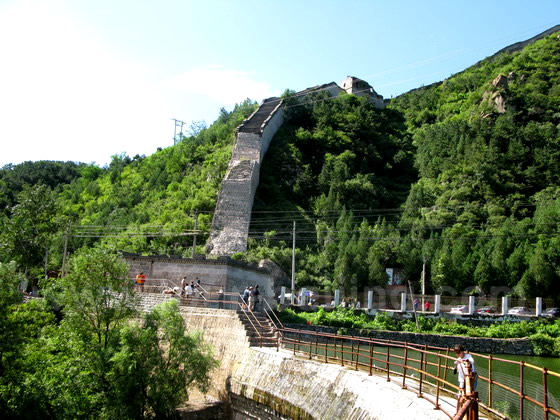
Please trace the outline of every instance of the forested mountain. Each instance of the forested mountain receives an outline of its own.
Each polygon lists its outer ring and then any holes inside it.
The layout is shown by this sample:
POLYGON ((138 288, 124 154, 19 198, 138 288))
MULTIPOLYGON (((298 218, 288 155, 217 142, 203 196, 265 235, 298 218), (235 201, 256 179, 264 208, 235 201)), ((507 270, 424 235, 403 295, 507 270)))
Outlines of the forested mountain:
MULTIPOLYGON (((558 224, 560 217, 560 38, 558 32, 516 51, 497 54, 440 83, 416 89, 391 100, 386 109, 378 110, 361 98, 344 94, 336 98, 314 95, 300 102, 288 91, 285 95, 287 120, 274 139, 262 165, 247 254, 234 256, 254 261, 267 256, 290 270, 292 222, 296 220, 298 285, 330 289, 340 287, 348 291, 387 283, 385 267, 401 268, 411 280, 418 281, 424 260, 427 264, 429 287, 435 291, 449 285, 462 292, 468 286, 488 293, 493 286, 509 286, 521 295, 557 296, 560 291, 560 256, 558 224)), ((63 231, 69 228, 71 251, 99 241, 113 248, 134 252, 189 255, 192 240, 181 233, 194 227, 194 215, 198 213, 199 228, 208 233, 220 183, 230 158, 235 129, 257 106, 248 100, 230 112, 223 110, 213 126, 149 157, 115 156, 106 169, 91 165, 38 162, 6 167, 0 171, 0 260, 15 259, 28 273, 39 273, 41 257, 17 256, 26 220, 40 221, 31 235, 41 239, 33 244, 33 254, 49 243, 49 263, 52 268, 60 267, 63 231), (37 203, 54 202, 53 206, 38 207, 37 203)), ((205 236, 198 241, 202 253, 205 236)))
MULTIPOLYGON (((299 213, 284 213, 283 220, 295 219, 304 224, 298 279, 309 285, 353 287, 380 285, 386 282, 384 267, 401 267, 412 280, 419 280, 423 260, 428 264, 431 288, 438 290, 448 285, 461 292, 470 285, 488 293, 493 286, 509 286, 522 295, 544 294, 555 297, 560 290, 560 252, 558 234, 560 203, 560 39, 557 33, 525 47, 522 51, 494 56, 442 82, 414 90, 392 100, 387 110, 369 110, 366 116, 358 99, 345 98, 315 102, 295 116, 272 145, 263 165, 263 181, 259 188, 256 210, 300 209, 299 213), (412 153, 418 180, 410 166, 412 153)), ((278 226, 274 213, 264 213, 253 222, 254 237, 269 229, 288 230, 289 226, 278 226)), ((273 254, 288 267, 288 254, 277 249, 273 254)), ((268 254, 266 249, 258 247, 251 252, 260 257, 268 254)), ((269 233, 265 245, 271 245, 269 233)))

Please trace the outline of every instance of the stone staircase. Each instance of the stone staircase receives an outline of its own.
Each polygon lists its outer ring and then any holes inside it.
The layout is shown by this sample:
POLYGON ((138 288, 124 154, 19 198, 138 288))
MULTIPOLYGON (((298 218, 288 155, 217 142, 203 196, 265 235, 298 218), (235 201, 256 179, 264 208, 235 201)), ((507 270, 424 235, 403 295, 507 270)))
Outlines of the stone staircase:
POLYGON ((261 105, 255 113, 244 123, 238 127, 238 132, 253 133, 260 133, 262 129, 262 125, 279 103, 280 99, 276 97, 265 99, 261 105))
POLYGON ((255 311, 253 314, 239 310, 237 313, 244 327, 246 334, 249 339, 250 346, 255 347, 276 347, 277 345, 278 333, 274 331, 274 326, 268 317, 255 311))

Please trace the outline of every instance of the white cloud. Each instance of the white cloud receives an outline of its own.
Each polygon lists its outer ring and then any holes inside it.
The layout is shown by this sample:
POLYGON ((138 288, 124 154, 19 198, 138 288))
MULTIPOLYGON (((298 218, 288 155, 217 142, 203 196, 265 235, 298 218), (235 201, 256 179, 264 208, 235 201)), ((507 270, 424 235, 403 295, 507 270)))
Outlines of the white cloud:
POLYGON ((173 87, 187 93, 192 93, 205 96, 220 104, 227 105, 232 105, 242 101, 247 98, 259 101, 275 94, 268 83, 256 80, 250 72, 229 69, 216 65, 212 65, 204 67, 198 67, 174 77, 168 84, 173 87))
POLYGON ((0 56, 2 60, 0 75, 0 165, 25 160, 51 159, 108 162, 110 155, 124 151, 130 154, 153 152, 157 146, 164 146, 170 143, 171 133, 170 113, 157 82, 145 67, 136 63, 98 37, 95 32, 68 11, 56 3, 33 1, 22 1, 0 7, 0 56), (162 132, 170 135, 163 139, 162 132))

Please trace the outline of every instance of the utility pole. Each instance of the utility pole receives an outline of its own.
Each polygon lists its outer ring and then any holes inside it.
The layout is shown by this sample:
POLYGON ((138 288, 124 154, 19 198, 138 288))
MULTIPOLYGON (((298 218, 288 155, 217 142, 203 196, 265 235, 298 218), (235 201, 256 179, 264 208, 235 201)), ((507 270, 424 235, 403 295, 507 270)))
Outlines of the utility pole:
POLYGON ((45 266, 44 264, 45 277, 44 275, 45 281, 48 277, 48 246, 45 246, 45 266))
POLYGON ((414 297, 411 285, 410 280, 408 280, 408 283, 410 294, 413 310, 415 321, 416 323, 416 327, 419 331, 419 323, 417 317, 416 309, 414 303, 414 297))
POLYGON ((426 289, 426 257, 423 257, 423 261, 422 278, 422 310, 423 312, 425 307, 424 304, 426 289))
POLYGON ((195 257, 197 240, 198 222, 198 211, 195 211, 194 232, 193 242, 192 251, 192 258, 194 258, 195 257))
POLYGON ((291 292, 291 302, 292 306, 294 304, 295 282, 295 271, 296 241, 296 221, 294 221, 293 224, 293 233, 292 254, 292 261, 291 292))
POLYGON ((68 225, 65 229, 64 240, 63 256, 62 269, 62 277, 64 277, 66 273, 66 267, 67 253, 67 249, 69 232, 69 228, 68 225))
POLYGON ((184 137, 183 132, 183 126, 186 122, 173 118, 171 119, 175 122, 174 131, 174 135, 173 139, 174 141, 174 145, 182 141, 183 137, 184 137), (177 132, 178 127, 179 128, 179 132, 177 132))

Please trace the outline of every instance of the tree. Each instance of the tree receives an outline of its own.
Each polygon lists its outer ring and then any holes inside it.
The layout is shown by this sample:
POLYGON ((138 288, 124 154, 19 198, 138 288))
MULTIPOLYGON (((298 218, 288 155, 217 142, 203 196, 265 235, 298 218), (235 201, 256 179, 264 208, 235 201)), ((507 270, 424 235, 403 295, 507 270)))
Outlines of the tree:
POLYGON ((176 408, 188 398, 188 389, 194 384, 204 392, 209 384, 208 372, 219 364, 212 357, 210 349, 203 341, 200 333, 187 334, 184 320, 179 311, 177 301, 170 301, 154 308, 152 312, 146 315, 142 327, 132 324, 121 330, 120 349, 111 357, 112 367, 109 379, 116 384, 116 398, 124 412, 117 413, 129 418, 136 418, 148 415, 158 418, 168 418, 172 416, 176 408))
MULTIPOLYGON (((62 306, 62 320, 56 325, 52 311, 48 310, 47 300, 11 305, 6 322, 1 318, 2 345, 10 344, 8 358, 5 351, 1 355, 4 369, 0 373, 0 411, 11 418, 140 418, 171 417, 177 406, 186 400, 188 387, 197 386, 204 390, 209 384, 209 372, 217 364, 200 334, 187 334, 185 323, 176 303, 156 307, 152 313, 146 315, 141 326, 132 280, 127 279, 128 267, 118 256, 101 249, 80 251, 71 261, 70 275, 50 284, 44 293, 62 306)), ((0 298, 11 302, 14 288, 16 281, 8 284, 5 279, 14 277, 15 263, 8 267, 0 264, 0 287, 0 298)))
POLYGON ((59 231, 61 224, 61 220, 58 216, 59 208, 56 196, 47 186, 39 184, 34 186, 24 186, 22 192, 17 195, 17 203, 11 210, 11 216, 5 223, 5 231, 0 239, 6 247, 8 254, 28 276, 35 274, 35 270, 43 264, 45 252, 45 248, 49 246, 55 233, 59 231))

